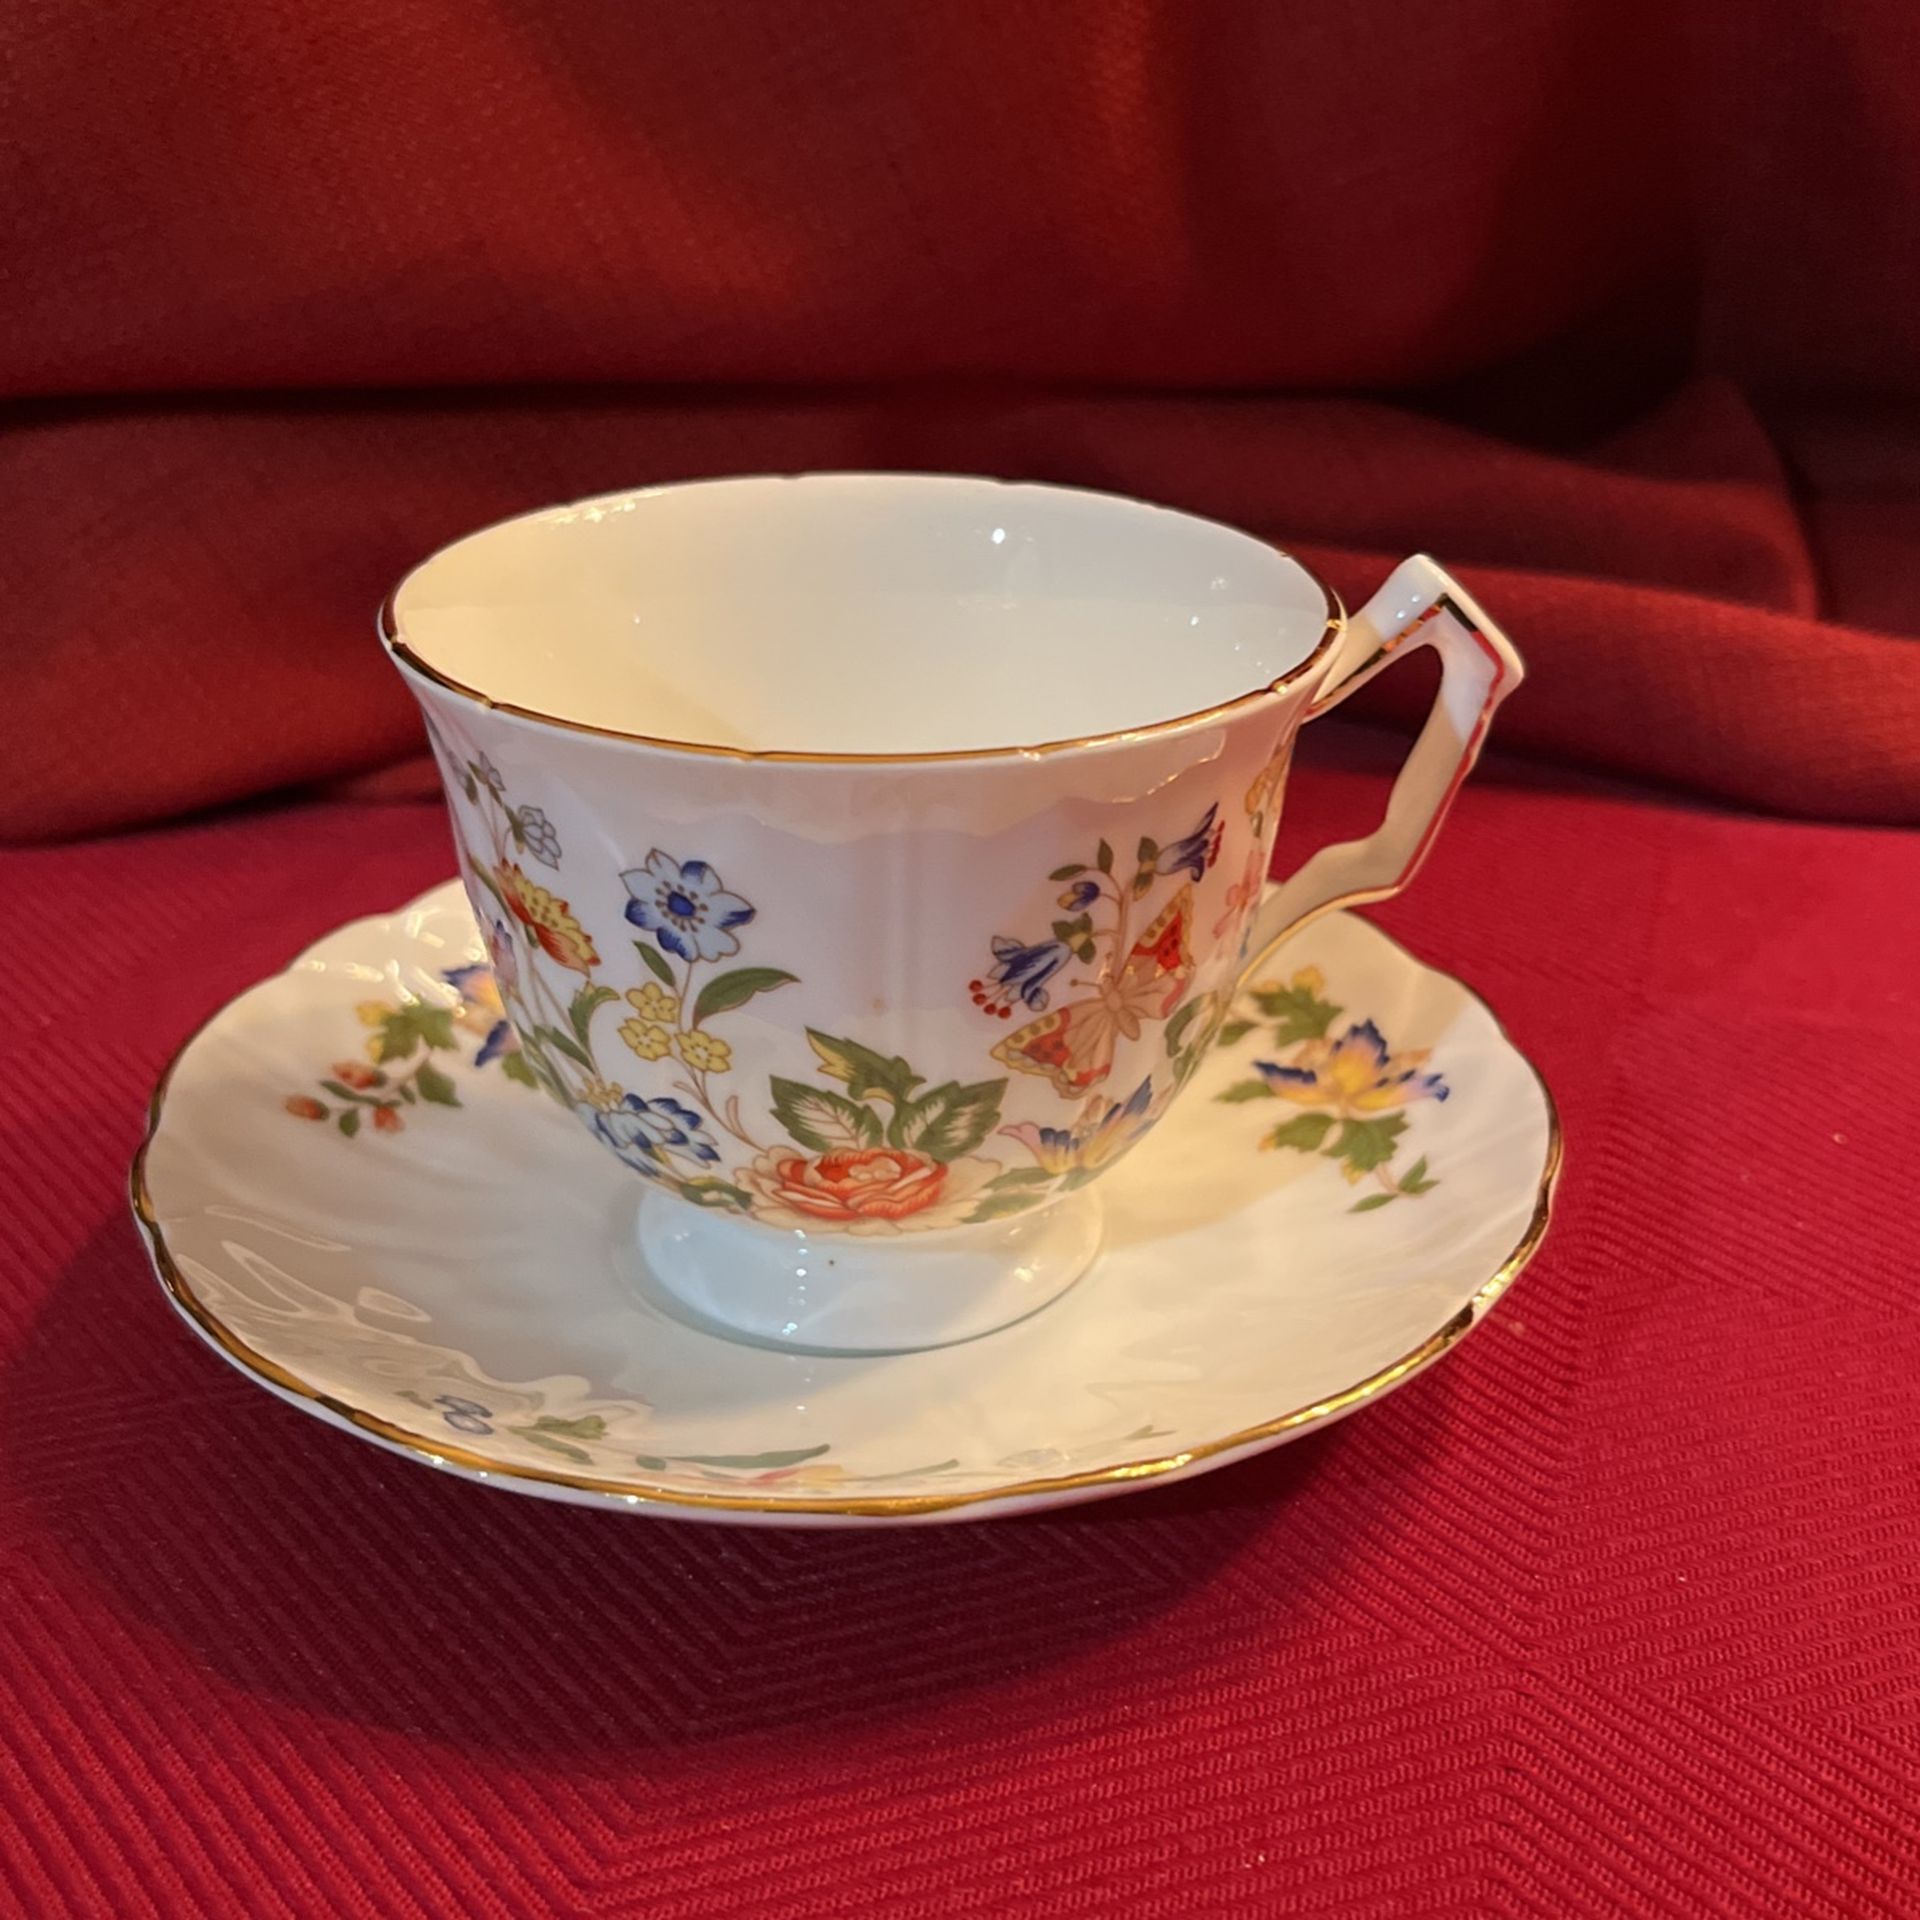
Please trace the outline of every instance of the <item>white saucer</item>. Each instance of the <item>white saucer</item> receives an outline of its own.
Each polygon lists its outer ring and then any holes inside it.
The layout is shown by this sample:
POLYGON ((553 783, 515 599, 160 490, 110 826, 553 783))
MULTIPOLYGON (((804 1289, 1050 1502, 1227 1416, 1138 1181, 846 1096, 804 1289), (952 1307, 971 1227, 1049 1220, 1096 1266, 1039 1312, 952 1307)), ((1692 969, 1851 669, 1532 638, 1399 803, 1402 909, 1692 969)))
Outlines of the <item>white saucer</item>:
POLYGON ((496 1021, 479 940, 458 884, 445 884, 395 916, 350 923, 224 1009, 187 1044, 157 1089, 131 1192, 156 1270, 181 1315, 233 1364, 322 1420, 448 1471, 526 1493, 620 1509, 744 1523, 865 1524, 979 1517, 1085 1500, 1207 1471, 1315 1428, 1390 1390, 1450 1350, 1492 1306, 1543 1238, 1561 1142, 1549 1094, 1482 1002, 1356 917, 1329 915, 1272 955, 1180 1105, 1108 1180, 1106 1251, 1071 1293, 1015 1327, 936 1352, 836 1358, 768 1351, 688 1325, 629 1252, 638 1184, 520 1073, 496 1021))

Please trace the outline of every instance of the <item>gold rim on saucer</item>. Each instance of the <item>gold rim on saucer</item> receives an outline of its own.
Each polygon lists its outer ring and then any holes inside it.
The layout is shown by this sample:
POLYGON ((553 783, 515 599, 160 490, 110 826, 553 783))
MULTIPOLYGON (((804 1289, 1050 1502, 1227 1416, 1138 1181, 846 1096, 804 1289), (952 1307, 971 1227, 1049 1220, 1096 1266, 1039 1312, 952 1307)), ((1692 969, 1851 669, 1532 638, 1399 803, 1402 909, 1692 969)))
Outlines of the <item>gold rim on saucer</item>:
POLYGON ((502 1461, 457 1445, 425 1439, 380 1416, 323 1393, 242 1341, 198 1298, 168 1248, 146 1181, 147 1156, 157 1136, 168 1086, 182 1058, 232 1002, 202 1020, 168 1060, 149 1099, 146 1129, 129 1173, 130 1200, 151 1260, 175 1307, 237 1367, 292 1398, 308 1402, 379 1441, 434 1465, 453 1464, 493 1480, 537 1483, 617 1499, 634 1506, 749 1512, 765 1516, 798 1515, 901 1517, 1060 1494, 1096 1487, 1147 1483, 1190 1466, 1329 1419, 1392 1389, 1439 1358, 1466 1335, 1530 1262, 1547 1230, 1564 1151, 1556 1104, 1542 1076, 1484 999, 1456 977, 1420 961, 1403 944, 1381 934, 1409 963, 1456 986, 1486 1013, 1500 1037, 1531 1071, 1544 1103, 1549 1138, 1532 1214, 1521 1238, 1484 1284, 1445 1323, 1413 1349, 1344 1390, 1188 1450, 1112 1466, 965 1491, 892 1496, 763 1498, 745 1494, 675 1490, 643 1480, 612 1479, 502 1461))

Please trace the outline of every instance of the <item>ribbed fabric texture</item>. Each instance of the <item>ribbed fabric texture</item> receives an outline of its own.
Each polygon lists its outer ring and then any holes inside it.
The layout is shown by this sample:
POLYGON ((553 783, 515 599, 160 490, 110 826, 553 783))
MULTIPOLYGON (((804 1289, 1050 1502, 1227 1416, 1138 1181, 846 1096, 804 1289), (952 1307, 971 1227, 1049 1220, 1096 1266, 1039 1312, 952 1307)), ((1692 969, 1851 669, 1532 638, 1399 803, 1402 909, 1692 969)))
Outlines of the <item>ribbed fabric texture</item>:
MULTIPOLYGON (((444 822, 424 806, 316 806, 0 858, 0 897, 11 900, 0 1237, 0 1909, 35 1916, 941 1916, 958 1913, 1911 1916, 1920 1906, 1920 1582, 1914 1573, 1920 1326, 1916 1312, 1920 849, 1894 832, 1747 822, 1604 795, 1499 784, 1476 781, 1416 890, 1382 917, 1422 955, 1481 988, 1554 1086, 1569 1140, 1562 1206, 1544 1253, 1484 1329, 1424 1379, 1325 1434, 1192 1484, 1027 1520, 932 1531, 810 1536, 649 1521, 557 1508, 450 1481, 318 1425, 232 1374, 175 1322, 146 1271, 121 1187, 151 1080, 196 1020, 342 918, 392 907, 451 870, 444 822)), ((1347 770, 1297 780, 1287 832, 1296 851, 1378 811, 1382 780, 1347 770)))

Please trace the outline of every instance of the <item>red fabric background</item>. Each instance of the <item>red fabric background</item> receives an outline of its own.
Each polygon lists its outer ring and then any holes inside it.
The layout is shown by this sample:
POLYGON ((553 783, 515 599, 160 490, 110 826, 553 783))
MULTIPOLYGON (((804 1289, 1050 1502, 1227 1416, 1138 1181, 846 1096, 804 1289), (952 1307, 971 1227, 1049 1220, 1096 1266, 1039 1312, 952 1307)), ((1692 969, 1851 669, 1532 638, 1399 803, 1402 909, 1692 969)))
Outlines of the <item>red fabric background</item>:
MULTIPOLYGON (((820 0, 792 18, 748 0, 679 7, 337 3, 317 13, 228 0, 91 9, 27 0, 0 23, 0 185, 12 214, 0 299, 0 605, 12 630, 0 670, 0 836, 76 833, 384 764, 416 745, 413 715, 369 638, 370 609, 413 558, 479 521, 589 490, 745 467, 942 466, 1105 485, 1215 512, 1305 547, 1354 599, 1414 545, 1460 565, 1542 670, 1504 724, 1508 744, 1806 816, 1920 819, 1920 651, 1910 643, 1920 602, 1920 121, 1909 102, 1920 31, 1906 0, 1756 6, 1745 0, 1360 0, 1328 9, 1243 0, 985 0, 963 7, 820 0)), ((1377 711, 1407 712, 1414 690, 1382 681, 1377 711)))
MULTIPOLYGON (((1561 1208, 1541 1256, 1481 1333, 1402 1394, 1320 1436, 1192 1484, 1038 1518, 904 1535, 779 1535, 576 1512, 446 1480, 326 1429, 240 1380, 177 1325, 143 1268, 121 1189, 145 1093, 175 1042, 205 1013, 345 916, 392 906, 449 870, 438 809, 327 806, 0 857, 0 890, 61 938, 13 943, 11 993, 35 1037, 0 1086, 0 1530, 0 1911, 132 1916, 1050 1913, 1900 1916, 1920 1908, 1920 1582, 1913 1555, 1920 1339, 1913 1303, 1920 1026, 1909 960, 1920 931, 1920 849, 1890 831, 1744 822, 1609 798, 1500 787, 1473 786, 1418 887, 1383 917, 1422 953, 1483 988, 1555 1088, 1570 1145, 1561 1208)), ((1289 799, 1296 847, 1379 807, 1378 776, 1319 773, 1289 799)))
MULTIPOLYGON (((416 722, 370 638, 371 608, 412 559, 473 524, 563 496, 685 474, 856 465, 971 469, 1141 491, 1299 545, 1354 600, 1414 546, 1457 564, 1527 651, 1534 678, 1501 715, 1502 769, 1472 786, 1419 887, 1382 917, 1489 995, 1556 1089, 1570 1140, 1563 1206, 1543 1256, 1483 1334, 1400 1396, 1327 1434, 1200 1483, 1036 1520, 907 1536, 778 1536, 580 1515, 442 1481, 306 1422, 225 1371, 169 1319, 126 1221, 121 1179, 154 1074, 197 1019, 345 916, 389 908, 451 865, 434 810, 329 801, 0 854, 9 1011, 0 1082, 0 1910, 94 1915, 1058 1913, 1909 1915, 1920 1910, 1920 1584, 1914 1573, 1920 851, 1891 825, 1920 820, 1920 16, 1903 0, 1050 0, 411 4, 15 0, 0 30, 0 839, 87 834, 317 782, 403 791, 416 722), (1677 789, 1659 804, 1566 767, 1677 789), (1731 817, 1699 797, 1833 823, 1731 817)), ((1377 816, 1391 745, 1349 730, 1364 767, 1295 783, 1292 850, 1377 816)), ((1404 720, 1424 689, 1393 673, 1373 712, 1404 720)))

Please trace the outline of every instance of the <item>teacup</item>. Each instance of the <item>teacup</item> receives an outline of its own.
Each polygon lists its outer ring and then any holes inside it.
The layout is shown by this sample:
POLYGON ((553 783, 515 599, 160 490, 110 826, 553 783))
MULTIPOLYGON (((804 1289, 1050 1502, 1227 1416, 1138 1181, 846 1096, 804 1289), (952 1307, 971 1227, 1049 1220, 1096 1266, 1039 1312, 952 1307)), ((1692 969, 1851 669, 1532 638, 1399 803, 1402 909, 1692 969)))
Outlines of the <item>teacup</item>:
POLYGON ((519 1045, 512 1072, 576 1112, 586 1133, 642 1178, 635 1232, 654 1281, 699 1315, 748 1336, 814 1350, 895 1350, 971 1337, 1035 1310, 1079 1278, 1099 1248, 1098 1188, 1185 1086, 1215 1034, 1250 957, 1322 910, 1394 894, 1415 871, 1521 662, 1470 597, 1428 558, 1408 559, 1354 616, 1305 567, 1265 542, 1197 517, 1095 492, 956 477, 834 474, 711 481, 615 494, 509 520, 451 544, 410 573, 384 609, 382 636, 425 713, 451 810, 462 872, 519 1045), (1262 897, 1296 732, 1419 642, 1438 650, 1444 676, 1431 714, 1371 838, 1323 849, 1262 897))

